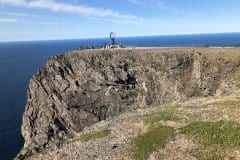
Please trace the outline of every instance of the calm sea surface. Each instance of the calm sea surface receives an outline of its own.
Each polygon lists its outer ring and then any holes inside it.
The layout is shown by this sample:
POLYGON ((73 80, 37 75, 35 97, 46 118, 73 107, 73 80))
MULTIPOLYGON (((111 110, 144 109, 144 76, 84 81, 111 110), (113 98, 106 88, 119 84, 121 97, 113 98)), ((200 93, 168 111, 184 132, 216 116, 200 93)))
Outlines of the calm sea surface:
MULTIPOLYGON (((63 53, 66 51, 77 49, 81 46, 94 46, 98 47, 102 46, 105 42, 109 43, 109 39, 95 39, 77 40, 45 41, 23 42, 8 42, 0 43, 0 127, 0 160, 9 160, 13 159, 23 145, 23 140, 20 128, 22 120, 22 116, 26 102, 27 90, 29 80, 34 73, 44 65, 49 57, 63 53)), ((167 36, 136 37, 126 38, 118 38, 117 43, 127 46, 142 46, 146 47, 148 46, 152 47, 156 46, 173 47, 188 47, 208 45, 217 47, 220 46, 240 46, 240 33, 229 33, 227 34, 211 34, 189 35, 167 36)))

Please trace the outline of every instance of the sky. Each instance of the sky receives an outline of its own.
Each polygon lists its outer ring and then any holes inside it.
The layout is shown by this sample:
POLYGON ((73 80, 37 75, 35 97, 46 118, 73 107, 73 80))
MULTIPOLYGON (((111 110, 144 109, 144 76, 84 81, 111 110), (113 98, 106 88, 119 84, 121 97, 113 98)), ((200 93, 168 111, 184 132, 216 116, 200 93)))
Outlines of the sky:
POLYGON ((240 32, 240 0, 0 0, 0 41, 19 41, 42 40, 67 39, 103 38, 108 37, 109 33, 113 30, 119 37, 138 36, 163 35, 189 34, 210 33, 240 32))

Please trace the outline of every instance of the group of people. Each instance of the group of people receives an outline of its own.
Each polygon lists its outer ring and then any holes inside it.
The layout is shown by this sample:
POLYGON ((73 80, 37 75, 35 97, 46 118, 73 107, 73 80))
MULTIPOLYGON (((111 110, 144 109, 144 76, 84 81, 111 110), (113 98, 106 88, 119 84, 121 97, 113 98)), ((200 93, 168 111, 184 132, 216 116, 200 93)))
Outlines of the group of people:
MULTIPOLYGON (((103 49, 110 49, 119 47, 124 48, 122 45, 118 46, 119 45, 114 45, 106 43, 103 45, 103 49)), ((93 44, 93 46, 89 46, 83 47, 82 45, 79 49, 79 50, 92 49, 97 49, 97 46, 96 48, 93 44)))
POLYGON ((103 49, 111 49, 112 47, 112 45, 110 44, 105 43, 103 47, 103 49))

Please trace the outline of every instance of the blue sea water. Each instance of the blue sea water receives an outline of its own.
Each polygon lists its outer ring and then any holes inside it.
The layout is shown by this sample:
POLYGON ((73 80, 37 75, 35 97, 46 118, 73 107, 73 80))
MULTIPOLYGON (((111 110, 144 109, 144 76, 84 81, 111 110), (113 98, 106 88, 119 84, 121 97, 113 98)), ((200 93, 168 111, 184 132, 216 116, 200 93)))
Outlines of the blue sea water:
MULTIPOLYGON (((109 39, 105 38, 100 39, 65 40, 47 41, 17 42, 4 42, 0 43, 0 160, 9 160, 13 159, 23 145, 23 140, 20 128, 22 120, 22 116, 27 98, 27 89, 29 80, 34 73, 44 65, 49 57, 63 53, 67 51, 77 49, 81 46, 94 46, 98 47, 102 46, 105 42, 110 43, 109 39)), ((190 47, 207 45, 217 47, 228 47, 239 46, 240 42, 240 33, 226 33, 224 34, 208 34, 188 35, 166 36, 133 37, 123 38, 117 38, 117 43, 127 46, 160 47, 190 47)))

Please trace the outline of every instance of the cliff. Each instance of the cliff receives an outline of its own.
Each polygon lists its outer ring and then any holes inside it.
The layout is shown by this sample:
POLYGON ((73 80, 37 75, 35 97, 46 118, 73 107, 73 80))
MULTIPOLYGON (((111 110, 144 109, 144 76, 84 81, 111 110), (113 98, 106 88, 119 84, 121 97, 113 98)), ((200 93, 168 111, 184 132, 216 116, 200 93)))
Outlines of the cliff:
POLYGON ((25 111, 23 117, 22 131, 25 141, 24 148, 17 157, 18 160, 51 149, 61 147, 64 142, 74 137, 86 127, 90 126, 100 121, 117 116, 123 113, 129 113, 141 108, 148 108, 158 104, 164 104, 176 101, 183 101, 194 97, 225 96, 233 94, 238 90, 240 84, 238 80, 238 75, 240 64, 240 49, 218 49, 200 48, 178 49, 132 49, 98 50, 74 51, 62 55, 53 57, 48 60, 47 64, 34 75, 30 81, 28 92, 28 98, 25 111))

